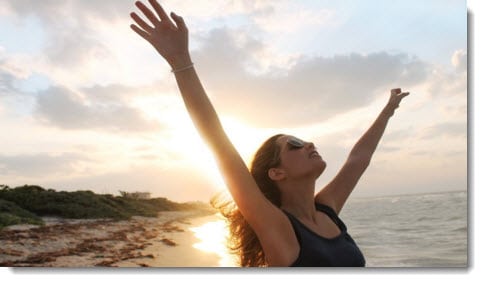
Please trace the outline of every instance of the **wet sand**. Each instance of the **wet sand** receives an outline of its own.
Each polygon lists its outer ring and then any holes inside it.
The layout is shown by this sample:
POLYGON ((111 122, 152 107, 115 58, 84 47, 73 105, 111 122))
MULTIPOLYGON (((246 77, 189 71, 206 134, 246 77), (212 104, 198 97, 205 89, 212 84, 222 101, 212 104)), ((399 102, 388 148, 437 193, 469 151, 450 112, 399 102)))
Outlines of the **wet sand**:
POLYGON ((42 226, 24 225, 10 226, 0 231, 0 266, 19 267, 70 267, 75 268, 86 267, 219 267, 220 256, 196 249, 193 245, 199 241, 190 229, 216 219, 215 215, 197 211, 175 212, 161 212, 157 218, 141 217, 134 217, 129 220, 120 221, 108 220, 69 220, 54 218, 44 218, 46 224, 42 226))

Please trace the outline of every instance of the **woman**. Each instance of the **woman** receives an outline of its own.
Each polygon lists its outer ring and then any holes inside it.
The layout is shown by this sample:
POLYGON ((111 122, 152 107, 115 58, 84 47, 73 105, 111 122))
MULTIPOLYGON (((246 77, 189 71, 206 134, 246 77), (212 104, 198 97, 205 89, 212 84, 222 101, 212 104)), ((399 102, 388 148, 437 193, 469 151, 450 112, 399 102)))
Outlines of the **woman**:
POLYGON ((334 179, 315 195, 315 182, 325 169, 326 164, 311 142, 306 142, 289 135, 276 135, 265 142, 258 151, 249 170, 225 133, 214 109, 203 88, 190 57, 188 45, 188 30, 183 18, 172 12, 169 17, 156 0, 149 0, 152 10, 140 2, 135 3, 151 24, 147 23, 135 13, 130 14, 136 25, 132 23, 131 28, 152 45, 171 66, 186 107, 197 129, 213 152, 225 181, 235 203, 235 208, 224 206, 224 214, 230 219, 232 242, 239 255, 242 266, 365 266, 365 259, 356 244, 347 232, 345 226, 338 215, 356 184, 367 167, 390 118, 401 101, 409 93, 402 93, 400 89, 392 89, 389 101, 374 123, 355 145, 345 163, 334 179))

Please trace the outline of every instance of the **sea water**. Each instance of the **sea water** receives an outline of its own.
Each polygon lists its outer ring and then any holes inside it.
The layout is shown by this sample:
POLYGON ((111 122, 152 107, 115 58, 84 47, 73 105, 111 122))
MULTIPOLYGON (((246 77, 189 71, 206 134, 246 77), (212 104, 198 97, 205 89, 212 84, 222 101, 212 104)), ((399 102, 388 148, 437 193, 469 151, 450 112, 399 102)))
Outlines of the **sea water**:
POLYGON ((340 215, 347 226, 349 232, 365 255, 367 267, 466 267, 468 258, 467 246, 468 238, 467 228, 468 224, 467 193, 463 192, 453 192, 371 198, 350 198, 340 215))
MULTIPOLYGON (((366 258, 366 267, 466 267, 468 257, 467 246, 468 238, 467 228, 468 224, 467 217, 467 193, 464 191, 427 194, 365 198, 350 198, 340 214, 341 218, 347 226, 349 234, 354 238, 366 258)), ((196 247, 217 245, 223 248, 214 247, 200 248, 204 251, 216 253, 221 259, 218 266, 236 266, 236 259, 227 251, 225 238, 228 234, 224 220, 219 216, 217 220, 193 229, 200 241, 196 247)))

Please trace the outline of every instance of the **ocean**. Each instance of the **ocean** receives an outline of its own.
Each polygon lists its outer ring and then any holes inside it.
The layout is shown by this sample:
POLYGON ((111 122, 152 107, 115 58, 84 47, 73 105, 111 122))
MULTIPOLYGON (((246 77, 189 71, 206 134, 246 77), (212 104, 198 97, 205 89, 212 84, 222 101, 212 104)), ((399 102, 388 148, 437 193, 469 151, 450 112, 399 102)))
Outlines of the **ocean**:
POLYGON ((369 198, 350 198, 339 216, 347 225, 348 231, 355 240, 364 254, 367 267, 466 267, 468 259, 468 235, 467 228, 468 224, 467 193, 463 192, 452 192, 369 198))
MULTIPOLYGON (((354 238, 365 257, 367 267, 424 267, 428 268, 455 267, 467 267, 468 257, 468 250, 467 246, 468 238, 467 225, 468 227, 467 192, 452 192, 368 198, 350 198, 341 212, 340 216, 347 226, 349 234, 354 238)), ((214 252, 221 258, 218 266, 236 266, 233 256, 229 255, 225 247, 225 237, 227 233, 224 221, 219 219, 192 229, 200 241, 196 247, 208 252, 214 252)))

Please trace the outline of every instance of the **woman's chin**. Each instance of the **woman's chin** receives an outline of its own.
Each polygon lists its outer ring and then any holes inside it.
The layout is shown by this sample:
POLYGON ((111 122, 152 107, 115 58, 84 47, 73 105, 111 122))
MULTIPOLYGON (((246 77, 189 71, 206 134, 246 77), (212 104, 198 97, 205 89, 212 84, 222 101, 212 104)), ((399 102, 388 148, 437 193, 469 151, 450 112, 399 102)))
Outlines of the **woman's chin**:
POLYGON ((324 172, 327 166, 326 162, 325 161, 321 159, 321 161, 319 163, 318 168, 317 166, 318 177, 324 172))

